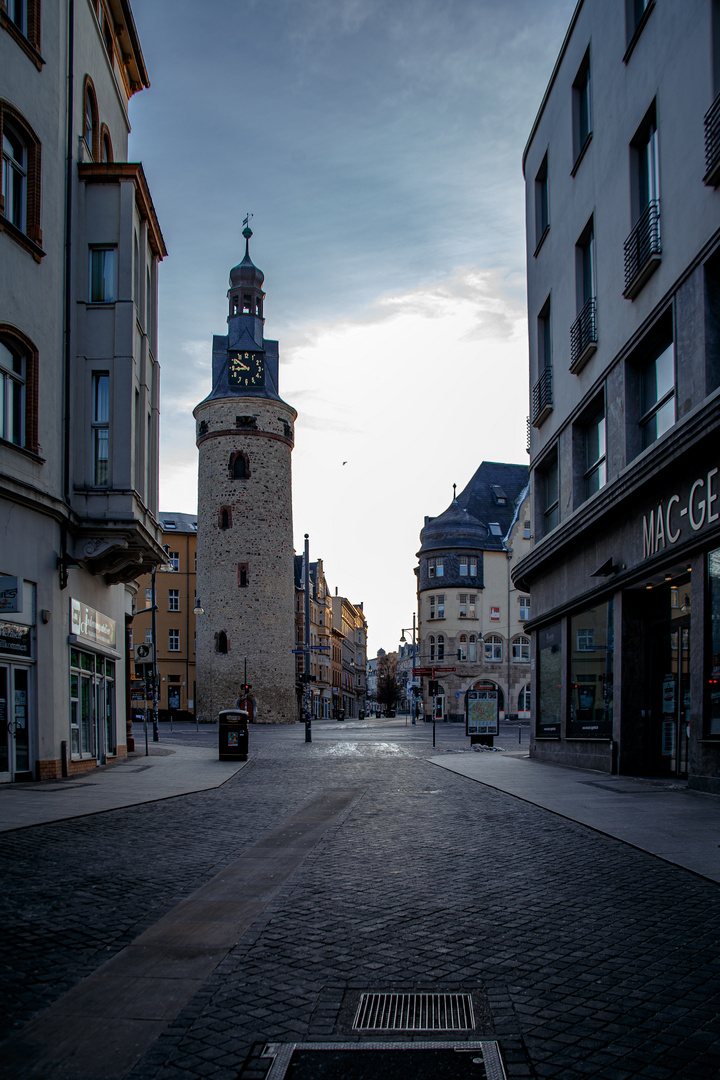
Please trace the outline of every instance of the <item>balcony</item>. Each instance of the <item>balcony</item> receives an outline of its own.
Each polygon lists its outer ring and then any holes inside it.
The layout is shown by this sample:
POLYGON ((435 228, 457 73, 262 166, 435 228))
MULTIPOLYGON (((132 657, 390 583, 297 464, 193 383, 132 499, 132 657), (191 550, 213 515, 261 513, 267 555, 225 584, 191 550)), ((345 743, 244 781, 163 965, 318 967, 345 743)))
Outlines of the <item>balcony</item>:
POLYGON ((542 372, 532 391, 532 425, 538 427, 552 410, 553 397, 552 392, 552 367, 546 367, 542 372))
POLYGON ((588 299, 577 318, 571 327, 571 361, 569 370, 576 375, 585 365, 597 348, 596 298, 592 297, 588 299))
POLYGON ((646 282, 659 265, 661 260, 659 200, 651 200, 624 244, 625 280, 624 298, 635 299, 646 282))
POLYGON ((706 114, 704 119, 705 133, 705 145, 706 173, 703 180, 706 185, 716 187, 720 185, 720 96, 719 94, 706 114))

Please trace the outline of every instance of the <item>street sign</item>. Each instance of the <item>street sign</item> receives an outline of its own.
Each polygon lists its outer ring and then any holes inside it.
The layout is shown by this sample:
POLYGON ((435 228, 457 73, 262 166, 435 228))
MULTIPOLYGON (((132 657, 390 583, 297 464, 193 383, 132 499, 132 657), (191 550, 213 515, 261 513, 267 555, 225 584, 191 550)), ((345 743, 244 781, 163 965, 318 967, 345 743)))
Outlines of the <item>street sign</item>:
POLYGON ((135 646, 135 651, 134 649, 136 663, 148 664, 152 664, 154 659, 154 648, 152 643, 143 643, 135 646))
POLYGON ((455 672, 457 668, 453 667, 437 666, 438 667, 418 668, 413 668, 413 675, 426 676, 434 676, 435 673, 446 673, 455 672))

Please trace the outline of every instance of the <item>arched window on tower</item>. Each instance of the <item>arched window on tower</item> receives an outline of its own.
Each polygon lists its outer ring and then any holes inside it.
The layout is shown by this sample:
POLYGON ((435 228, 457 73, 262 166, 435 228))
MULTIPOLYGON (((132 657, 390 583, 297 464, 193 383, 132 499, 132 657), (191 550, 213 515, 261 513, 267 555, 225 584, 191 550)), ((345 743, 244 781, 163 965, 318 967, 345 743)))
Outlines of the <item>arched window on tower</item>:
POLYGON ((231 453, 229 464, 229 477, 232 479, 246 479, 250 477, 249 458, 241 451, 231 453))
POLYGON ((226 530, 232 527, 232 516, 231 507, 225 506, 220 509, 219 516, 219 528, 222 530, 226 530))
POLYGON ((216 652, 223 654, 228 654, 228 640, 226 632, 224 630, 219 632, 215 635, 216 639, 216 652))

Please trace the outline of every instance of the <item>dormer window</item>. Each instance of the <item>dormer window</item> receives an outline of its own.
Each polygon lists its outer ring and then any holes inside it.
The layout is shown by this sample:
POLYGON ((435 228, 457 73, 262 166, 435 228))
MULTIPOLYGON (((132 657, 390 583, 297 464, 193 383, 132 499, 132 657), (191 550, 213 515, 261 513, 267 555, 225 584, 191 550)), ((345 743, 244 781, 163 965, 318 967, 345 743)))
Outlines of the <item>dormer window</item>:
POLYGON ((507 504, 507 496, 502 487, 496 484, 497 485, 491 485, 492 496, 495 504, 503 506, 507 504))
POLYGON ((496 536, 502 536, 502 530, 499 523, 489 523, 489 528, 491 535, 496 536))

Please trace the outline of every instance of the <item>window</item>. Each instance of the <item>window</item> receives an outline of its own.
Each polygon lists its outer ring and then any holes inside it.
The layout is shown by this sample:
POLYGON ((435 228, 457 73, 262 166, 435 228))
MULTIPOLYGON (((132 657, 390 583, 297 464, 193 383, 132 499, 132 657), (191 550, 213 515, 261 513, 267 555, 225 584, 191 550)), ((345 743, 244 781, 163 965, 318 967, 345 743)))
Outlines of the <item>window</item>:
POLYGON ((104 124, 101 126, 100 147, 101 161, 104 163, 109 163, 113 162, 114 158, 111 139, 108 128, 104 124))
POLYGON ((720 736, 720 548, 708 552, 708 574, 709 594, 708 598, 709 634, 707 693, 708 697, 707 724, 707 735, 720 736))
POLYGON ((523 524, 523 539, 531 539, 531 523, 529 520, 525 520, 523 524))
POLYGON ((178 552, 171 551, 167 552, 169 564, 173 572, 179 572, 179 561, 180 557, 178 552))
POLYGON ((560 738, 562 683, 563 679, 562 664, 561 624, 555 624, 537 633, 538 662, 538 704, 536 733, 538 737, 560 738))
POLYGON ((43 254, 39 246, 41 242, 40 215, 41 173, 41 145, 33 130, 18 111, 6 101, 0 100, 0 134, 2 138, 2 168, 0 210, 0 228, 5 227, 17 240, 30 248, 35 259, 39 261, 43 254), (23 237, 32 242, 27 244, 23 237))
POLYGON ((23 233, 26 228, 27 187, 27 148, 21 138, 9 124, 4 126, 2 156, 3 161, 2 190, 5 217, 23 233))
POLYGON ((538 379, 533 387, 531 408, 532 412, 532 423, 537 426, 542 422, 552 409, 552 342, 551 319, 551 302, 549 296, 537 317, 537 333, 538 379))
POLYGON ((490 522, 488 526, 490 531, 491 535, 498 537, 502 536, 502 530, 500 524, 496 522, 490 522))
POLYGON ((597 318, 595 292, 595 256, 594 221, 592 217, 585 227, 575 246, 576 303, 577 317, 571 328, 571 357, 570 370, 576 374, 597 349, 597 318))
POLYGON ((573 83, 572 99, 573 109, 573 175, 579 165, 582 155, 592 135, 591 107, 590 68, 590 53, 588 48, 586 53, 573 83))
POLYGON ((430 609, 429 614, 429 618, 433 621, 436 617, 436 599, 434 595, 429 597, 429 607, 430 609))
POLYGON ((151 644, 153 640, 152 629, 148 627, 145 632, 145 643, 151 644))
POLYGON ((469 557, 469 576, 476 577, 478 572, 478 561, 477 557, 469 557))
POLYGON ((168 651, 180 651, 180 633, 178 629, 168 629, 168 651))
POLYGON ((476 635, 472 634, 469 638, 468 658, 470 663, 477 663, 477 640, 476 635))
POLYGON ((607 479, 606 456, 606 432, 605 413, 604 405, 585 423, 583 432, 584 452, 584 472, 583 476, 584 490, 584 499, 588 498, 606 484, 607 479))
POLYGON ((512 648, 512 657, 514 662, 529 662, 530 658, 530 639, 525 636, 520 636, 513 641, 512 648))
POLYGON ((540 372, 546 369, 550 369, 552 365, 551 313, 551 305, 549 296, 538 315, 537 322, 538 366, 540 372))
POLYGON ((548 168, 547 152, 543 159, 535 179, 535 232, 536 254, 549 228, 548 168))
POLYGON ((249 462, 248 456, 241 452, 235 452, 231 454, 229 464, 229 475, 231 479, 246 479, 250 477, 249 462))
POLYGON ((570 697, 568 715, 568 737, 605 738, 612 736, 613 702, 613 654, 614 650, 613 601, 609 600, 572 617, 570 621, 570 697))
POLYGON ((642 415, 640 421, 643 448, 649 446, 668 430, 675 422, 675 392, 674 347, 671 342, 660 354, 645 365, 641 373, 641 401, 642 415))
POLYGON ((216 652, 223 654, 228 654, 228 639, 225 631, 221 631, 216 634, 216 652))
POLYGON ((238 587, 243 588, 248 587, 248 579, 249 563, 238 563, 238 587))
POLYGON ((168 611, 180 611, 180 594, 179 589, 170 589, 168 597, 168 611))
POLYGON ((90 303, 111 303, 115 301, 115 282, 116 248, 90 248, 90 303))
POLYGON ((147 588, 145 591, 145 600, 146 604, 151 605, 152 603, 152 588, 147 588))
POLYGON ((84 102, 83 137, 90 159, 97 161, 100 155, 99 130, 99 124, 97 103, 92 80, 86 75, 84 86, 84 102))
POLYGON ((524 622, 530 619, 530 597, 519 597, 518 600, 520 606, 519 619, 524 622))
POLYGON ((459 594, 459 618, 467 618, 467 594, 459 594))
POLYGON ((110 381, 109 373, 93 373, 92 380, 93 408, 92 417, 93 441, 93 485, 101 487, 109 486, 109 403, 110 381))
POLYGON ((503 644, 502 639, 497 635, 490 635, 484 639, 484 646, 485 660, 489 662, 501 662, 503 655, 503 644))
POLYGON ((232 523, 231 508, 226 506, 221 508, 219 516, 219 528, 224 531, 230 528, 232 523))
POLYGON ((468 556, 459 556, 459 576, 468 576, 468 556))
POLYGON ((428 559, 428 576, 431 578, 436 577, 440 577, 444 575, 444 564, 442 556, 428 559))
POLYGON ((134 235, 133 258, 133 298, 136 309, 139 311, 140 298, 139 296, 140 288, 139 284, 140 278, 140 262, 138 236, 136 231, 134 235))
POLYGON ((443 661, 445 657, 445 640, 443 635, 439 635, 437 641, 437 656, 438 662, 443 661))
POLYGON ((7 14, 9 19, 23 35, 28 36, 28 19, 27 4, 28 0, 7 0, 7 14))
POLYGON ((463 634, 459 637, 458 659, 459 661, 463 662, 467 661, 467 635, 463 634))
POLYGON ((626 6, 626 31, 627 49, 623 60, 627 63, 647 19, 655 4, 655 0, 625 0, 626 6))
POLYGON ((555 454, 552 459, 539 467, 536 473, 536 497, 541 519, 543 523, 543 534, 547 534, 551 530, 559 523, 559 478, 557 457, 555 454))
POLYGON ((468 600, 468 617, 474 619, 476 616, 476 594, 470 594, 468 600))
POLYGON ((436 652, 436 639, 432 634, 429 638, 429 653, 431 662, 435 660, 436 652))
POLYGON ((624 250, 625 262, 625 288, 623 294, 627 299, 634 299, 661 261, 660 225, 659 162, 658 137, 655 103, 653 102, 630 145, 632 230, 625 242, 624 250))
POLYGON ((520 692, 518 700, 518 708, 519 712, 531 712, 531 689, 530 684, 526 684, 524 688, 520 692))
POLYGON ((437 619, 444 619, 445 615, 444 608, 445 597, 441 593, 437 597, 437 619))
POLYGON ((0 438, 21 447, 26 445, 26 403, 27 359, 23 352, 0 339, 0 438))

